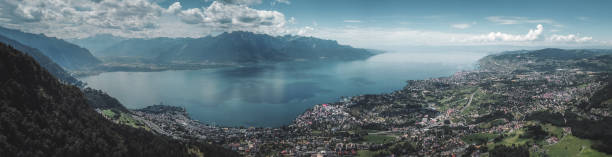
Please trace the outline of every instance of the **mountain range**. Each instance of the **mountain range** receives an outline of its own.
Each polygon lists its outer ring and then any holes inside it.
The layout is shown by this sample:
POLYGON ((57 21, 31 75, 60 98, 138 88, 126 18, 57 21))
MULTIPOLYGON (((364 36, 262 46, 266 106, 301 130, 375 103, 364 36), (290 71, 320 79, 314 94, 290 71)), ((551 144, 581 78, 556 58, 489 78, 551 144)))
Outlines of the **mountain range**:
POLYGON ((16 30, 0 27, 0 35, 18 42, 26 46, 37 49, 43 54, 47 56, 55 62, 66 69, 71 70, 80 69, 84 69, 95 66, 102 62, 95 57, 86 49, 73 44, 68 42, 64 40, 53 37, 49 37, 45 35, 41 34, 36 34, 28 33, 16 30))
POLYGON ((98 69, 109 69, 104 67, 122 66, 135 64, 156 65, 178 65, 194 63, 198 64, 219 63, 227 63, 231 64, 290 61, 322 60, 327 61, 343 61, 364 59, 380 52, 373 50, 362 49, 340 44, 336 41, 309 37, 289 35, 281 36, 274 36, 241 31, 227 32, 214 36, 209 36, 198 38, 169 38, 165 37, 153 38, 129 38, 119 37, 107 34, 103 34, 81 39, 69 39, 65 40, 47 36, 43 34, 34 34, 6 28, 0 27, 0 34, 2 41, 28 54, 41 53, 42 55, 32 55, 59 79, 68 78, 60 75, 57 68, 50 68, 46 66, 47 61, 39 60, 43 57, 35 56, 45 56, 67 71, 83 71, 98 69), (105 64, 100 60, 96 56, 104 58, 105 64))
POLYGON ((228 33, 227 32, 214 36, 208 36, 200 38, 164 38, 166 37, 148 39, 138 38, 127 39, 105 35, 101 35, 82 39, 73 39, 70 41, 92 50, 97 56, 106 57, 137 57, 151 59, 163 63, 174 62, 200 63, 213 62, 231 62, 235 63, 256 62, 329 59, 327 60, 349 60, 364 59, 374 54, 371 51, 340 44, 337 41, 320 39, 312 37, 307 37, 290 35, 280 36, 272 36, 264 34, 258 34, 250 32, 237 31, 228 33), (101 46, 106 45, 106 48, 101 48, 101 46))
POLYGON ((97 56, 104 55, 103 53, 96 53, 98 52, 102 52, 107 48, 108 48, 125 40, 127 40, 127 38, 120 37, 111 35, 112 34, 99 34, 85 38, 80 39, 74 38, 67 39, 65 40, 69 42, 80 46, 88 49, 93 55, 97 56))

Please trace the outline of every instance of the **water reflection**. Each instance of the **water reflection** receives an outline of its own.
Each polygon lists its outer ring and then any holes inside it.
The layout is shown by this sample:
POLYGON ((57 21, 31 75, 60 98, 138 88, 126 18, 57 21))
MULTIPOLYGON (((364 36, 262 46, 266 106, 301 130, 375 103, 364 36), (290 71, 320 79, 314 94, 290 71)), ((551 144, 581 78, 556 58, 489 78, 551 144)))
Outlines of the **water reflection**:
POLYGON ((402 88, 406 79, 425 79, 433 77, 447 76, 458 70, 469 69, 471 64, 480 56, 457 61, 445 62, 441 60, 435 61, 436 56, 415 59, 415 54, 383 54, 375 56, 363 61, 343 62, 328 62, 324 61, 310 62, 295 62, 260 65, 253 65, 245 67, 194 70, 188 71, 140 72, 114 72, 80 78, 94 88, 101 89, 118 99, 129 108, 140 108, 161 102, 168 104, 184 106, 193 118, 206 122, 215 122, 220 125, 237 126, 277 126, 289 123, 296 116, 314 104, 325 103, 335 101, 341 96, 349 96, 370 93, 383 93, 402 88))

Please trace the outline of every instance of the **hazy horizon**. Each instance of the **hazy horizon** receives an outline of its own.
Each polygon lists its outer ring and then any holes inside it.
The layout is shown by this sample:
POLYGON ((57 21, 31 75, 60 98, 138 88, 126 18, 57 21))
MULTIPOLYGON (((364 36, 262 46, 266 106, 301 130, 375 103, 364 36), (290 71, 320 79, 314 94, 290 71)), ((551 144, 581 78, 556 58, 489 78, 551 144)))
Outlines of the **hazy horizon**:
POLYGON ((376 49, 394 52, 437 51, 452 51, 456 49, 464 49, 469 52, 489 52, 509 50, 548 48, 612 48, 612 35, 607 29, 612 11, 605 6, 611 6, 610 1, 441 1, 434 2, 422 1, 345 1, 251 0, 201 0, 195 1, 173 0, 107 0, 95 1, 85 0, 52 2, 43 0, 27 1, 13 1, 1 0, 0 5, 0 26, 32 33, 40 33, 64 39, 86 38, 100 34, 110 34, 126 38, 185 37, 200 37, 235 31, 246 31, 272 35, 300 35, 335 40, 342 44, 360 48, 376 49))

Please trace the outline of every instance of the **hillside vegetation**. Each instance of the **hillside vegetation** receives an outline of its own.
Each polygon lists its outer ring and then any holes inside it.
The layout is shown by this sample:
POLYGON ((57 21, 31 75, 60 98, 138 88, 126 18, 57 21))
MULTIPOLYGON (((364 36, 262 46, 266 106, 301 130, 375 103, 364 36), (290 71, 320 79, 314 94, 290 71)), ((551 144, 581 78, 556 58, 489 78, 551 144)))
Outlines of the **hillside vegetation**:
POLYGON ((193 141, 180 141, 154 134, 141 129, 137 129, 124 125, 113 124, 94 111, 78 87, 62 84, 43 68, 31 57, 4 44, 0 44, 0 156, 204 156, 234 156, 237 155, 222 148, 193 141))

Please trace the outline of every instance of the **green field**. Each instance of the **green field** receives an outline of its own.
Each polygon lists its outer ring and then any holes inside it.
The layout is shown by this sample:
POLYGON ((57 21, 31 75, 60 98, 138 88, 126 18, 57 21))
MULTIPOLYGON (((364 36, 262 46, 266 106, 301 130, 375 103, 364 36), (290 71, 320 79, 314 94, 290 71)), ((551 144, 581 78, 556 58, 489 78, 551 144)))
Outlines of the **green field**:
MULTIPOLYGON (((498 145, 504 145, 508 146, 517 145, 524 145, 528 143, 536 144, 540 145, 543 150, 548 156, 561 157, 573 157, 577 156, 596 157, 612 157, 612 155, 608 155, 604 153, 599 152, 591 148, 592 140, 583 139, 570 135, 564 135, 562 128, 549 124, 541 124, 532 122, 527 125, 541 125, 543 130, 549 133, 553 136, 560 138, 559 142, 555 144, 549 145, 545 140, 541 140, 537 141, 533 139, 529 138, 521 138, 519 137, 525 133, 524 129, 517 130, 513 132, 507 133, 505 138, 500 141, 493 144, 490 144, 487 146, 491 149, 498 145)), ((531 152, 531 156, 540 156, 539 154, 531 152)))
POLYGON ((472 134, 462 137, 462 140, 467 143, 478 144, 482 144, 486 143, 491 140, 497 137, 498 135, 493 134, 489 133, 475 133, 477 134, 472 134))
POLYGON ((110 109, 104 109, 106 110, 102 110, 102 114, 111 119, 109 120, 111 120, 119 124, 127 125, 136 128, 143 128, 147 130, 151 130, 150 129, 139 121, 135 120, 131 115, 121 112, 117 113, 110 109))
POLYGON ((502 125, 506 123, 507 123, 505 119, 501 118, 500 119, 496 119, 489 122, 479 124, 478 126, 481 128, 490 128, 494 126, 502 125))
POLYGON ((358 156, 361 157, 371 157, 376 155, 379 153, 367 150, 359 150, 358 152, 358 156))
POLYGON ((391 136, 383 135, 365 135, 367 136, 363 137, 364 140, 369 143, 380 144, 388 143, 389 142, 393 142, 395 138, 391 136))
POLYGON ((502 144, 507 146, 518 145, 523 145, 527 143, 528 142, 534 142, 534 140, 532 139, 524 138, 520 138, 520 136, 524 134, 525 130, 521 129, 507 134, 507 137, 502 140, 499 144, 502 144))
POLYGON ((559 138, 563 136, 563 130, 562 128, 546 123, 548 124, 545 124, 541 125, 544 130, 549 133, 553 136, 559 137, 559 138))
POLYGON ((363 157, 382 156, 389 156, 393 151, 397 152, 403 150, 401 149, 406 149, 411 152, 414 151, 414 144, 405 142, 398 142, 389 147, 388 148, 374 151, 368 150, 360 150, 357 152, 359 157, 363 157))
POLYGON ((558 143, 551 145, 546 146, 543 148, 548 150, 547 153, 549 156, 562 157, 572 157, 576 156, 593 157, 597 157, 612 156, 612 155, 608 155, 597 151, 591 148, 591 140, 581 139, 570 135, 562 138, 558 143))
POLYGON ((119 124, 122 124, 134 127, 135 128, 141 127, 141 126, 140 122, 139 122, 134 119, 129 115, 124 113, 120 113, 120 116, 118 120, 117 120, 119 124))
MULTIPOLYGON (((437 100, 437 105, 438 103, 437 109, 444 112, 448 109, 453 108, 460 108, 466 105, 472 93, 479 91, 477 87, 466 87, 464 88, 458 88, 449 90, 444 92, 444 98, 437 100)), ((432 100, 427 100, 430 101, 434 101, 432 100)))
POLYGON ((114 118, 116 114, 116 112, 115 114, 112 110, 108 109, 104 109, 106 110, 102 110, 102 114, 106 116, 107 117, 114 118))

